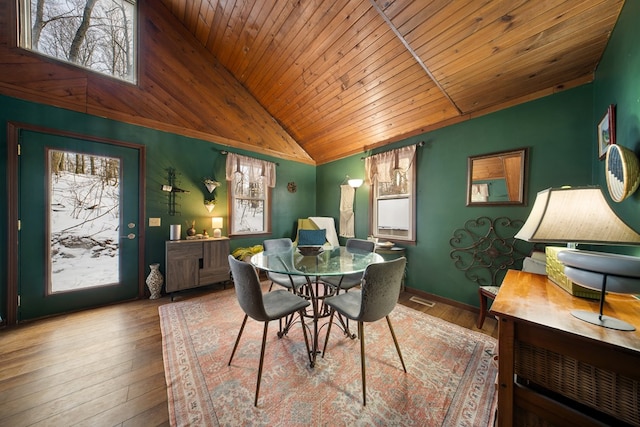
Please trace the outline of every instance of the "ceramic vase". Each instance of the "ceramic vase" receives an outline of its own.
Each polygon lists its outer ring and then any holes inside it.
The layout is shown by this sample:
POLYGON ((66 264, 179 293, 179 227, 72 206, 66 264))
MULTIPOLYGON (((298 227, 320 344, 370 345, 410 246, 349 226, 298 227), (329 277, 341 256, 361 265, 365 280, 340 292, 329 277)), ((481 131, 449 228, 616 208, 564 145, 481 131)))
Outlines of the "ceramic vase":
POLYGON ((190 227, 186 230, 186 234, 188 237, 192 237, 196 235, 195 222, 192 222, 190 227))
POLYGON ((150 264, 150 272, 146 279, 146 283, 150 291, 151 295, 149 299, 158 299, 161 295, 161 291, 164 279, 159 269, 159 263, 150 264))

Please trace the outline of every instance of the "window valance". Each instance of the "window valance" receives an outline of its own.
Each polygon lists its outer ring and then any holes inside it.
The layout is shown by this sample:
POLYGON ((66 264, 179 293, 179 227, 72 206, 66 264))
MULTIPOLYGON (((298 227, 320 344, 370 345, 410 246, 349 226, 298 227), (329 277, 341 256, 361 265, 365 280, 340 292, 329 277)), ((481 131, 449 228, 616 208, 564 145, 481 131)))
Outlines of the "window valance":
POLYGON ((414 144, 370 156, 365 159, 365 181, 370 185, 374 182, 374 178, 378 182, 390 182, 394 180, 395 171, 399 170, 403 175, 407 172, 411 166, 415 157, 416 145, 414 144))
POLYGON ((239 173, 245 176, 249 182, 258 182, 261 178, 264 184, 271 188, 274 188, 276 184, 276 180, 275 163, 233 153, 228 153, 226 161, 226 180, 232 181, 234 173, 239 173))

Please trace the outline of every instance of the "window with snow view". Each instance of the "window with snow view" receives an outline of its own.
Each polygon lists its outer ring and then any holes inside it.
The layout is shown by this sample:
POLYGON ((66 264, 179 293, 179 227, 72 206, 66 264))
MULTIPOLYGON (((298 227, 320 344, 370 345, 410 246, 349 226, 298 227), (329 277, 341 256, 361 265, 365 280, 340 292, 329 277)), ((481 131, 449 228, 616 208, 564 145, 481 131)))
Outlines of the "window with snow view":
POLYGON ((131 82, 135 82, 136 46, 136 2, 132 0, 21 0, 19 4, 20 10, 20 47, 104 74, 131 82))
POLYGON ((69 291, 119 283, 119 239, 120 213, 120 159, 65 151, 49 150, 48 156, 49 166, 49 223, 51 264, 50 265, 50 293, 69 291))
POLYGON ((241 235, 262 234, 270 232, 271 228, 270 214, 271 204, 271 190, 275 185, 275 163, 232 153, 228 153, 226 167, 226 176, 229 184, 230 194, 230 208, 229 217, 230 227, 229 231, 230 235, 241 235))

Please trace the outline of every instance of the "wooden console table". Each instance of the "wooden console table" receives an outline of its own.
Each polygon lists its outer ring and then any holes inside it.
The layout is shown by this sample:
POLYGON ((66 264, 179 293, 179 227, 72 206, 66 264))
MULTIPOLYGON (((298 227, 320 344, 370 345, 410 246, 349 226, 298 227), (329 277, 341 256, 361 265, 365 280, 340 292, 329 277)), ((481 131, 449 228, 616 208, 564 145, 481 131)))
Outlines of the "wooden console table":
POLYGON ((228 237, 215 238, 167 241, 165 247, 165 291, 170 294, 173 301, 173 293, 184 290, 230 280, 228 257, 230 250, 230 242, 228 237))
POLYGON ((569 311, 576 309, 598 311, 598 302, 572 296, 541 275, 511 270, 506 275, 490 312, 499 318, 498 426, 527 425, 545 426, 550 425, 565 426, 569 425, 592 426, 629 424, 640 426, 640 300, 628 295, 607 294, 603 313, 625 320, 636 327, 635 331, 627 332, 608 329, 584 322, 572 316, 569 311))

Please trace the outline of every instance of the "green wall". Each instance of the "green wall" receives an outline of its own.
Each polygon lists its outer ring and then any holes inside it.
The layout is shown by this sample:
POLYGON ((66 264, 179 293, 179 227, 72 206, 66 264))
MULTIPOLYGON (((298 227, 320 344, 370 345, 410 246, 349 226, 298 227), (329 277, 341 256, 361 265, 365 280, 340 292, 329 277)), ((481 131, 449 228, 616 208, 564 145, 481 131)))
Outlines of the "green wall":
MULTIPOLYGON (((640 157, 640 47, 637 42, 640 38, 640 27, 637 22, 640 15, 640 1, 626 1, 601 62, 597 70, 594 85, 593 117, 592 126, 592 144, 595 149, 596 143, 596 126, 610 104, 616 104, 616 143, 631 149, 640 157)), ((612 206, 625 221, 636 230, 640 230, 640 191, 636 191, 633 195, 620 203, 610 202, 612 206)), ((605 172, 605 161, 596 159, 595 150, 592 157, 592 165, 595 183, 606 189, 605 172)), ((640 249, 625 248, 624 252, 640 255, 640 249)))
MULTIPOLYGON (((537 192, 553 186, 566 185, 585 185, 591 183, 592 142, 590 124, 592 120, 592 85, 586 85, 531 102, 401 141, 385 149, 424 141, 425 145, 417 150, 417 245, 407 247, 408 267, 408 287, 431 293, 472 305, 478 305, 477 285, 465 278, 463 273, 455 268, 449 255, 451 248, 449 242, 455 229, 462 227, 466 221, 482 216, 496 217, 505 216, 514 219, 526 219, 537 192), (525 207, 466 207, 467 163, 468 156, 513 149, 530 146, 528 200, 525 207)), ((364 163, 359 155, 317 167, 319 190, 317 196, 318 214, 339 218, 339 185, 347 174, 353 177, 364 177, 364 163)), ((358 189, 355 209, 356 219, 356 237, 365 238, 368 233, 369 212, 368 207, 369 187, 364 185, 358 189)))
MULTIPOLYGON (((228 149, 234 152, 277 162, 277 184, 273 191, 272 237, 291 236, 298 218, 316 215, 315 190, 316 186, 315 167, 308 165, 228 148, 218 144, 105 119, 4 96, 0 96, 0 153, 0 166, 6 171, 7 122, 16 122, 145 145, 147 157, 146 167, 145 258, 145 277, 148 270, 147 264, 159 261, 164 272, 164 243, 169 237, 169 224, 182 224, 183 234, 187 224, 194 220, 199 231, 204 228, 211 229, 210 216, 224 216, 223 235, 227 235, 228 226, 227 207, 227 187, 225 179, 225 156, 219 151, 228 149), (167 193, 160 190, 161 186, 167 183, 167 171, 169 167, 175 168, 177 175, 176 185, 191 192, 178 195, 179 215, 173 216, 168 215, 167 193), (218 203, 210 215, 206 210, 202 201, 211 197, 201 181, 206 177, 211 177, 223 183, 214 193, 218 203), (148 227, 149 217, 161 217, 161 227, 148 227), (286 184, 291 181, 296 182, 298 189, 296 193, 288 193, 286 184)), ((7 271, 7 236, 5 227, 0 227, 0 271, 7 271)), ((6 274, 0 278, 0 316, 5 320, 6 294, 6 274)), ((263 237, 232 239, 231 248, 262 243, 263 237)), ((7 198, 5 190, 0 199, 0 223, 7 224, 7 198)), ((29 218, 22 217, 23 224, 28 224, 29 218)))

